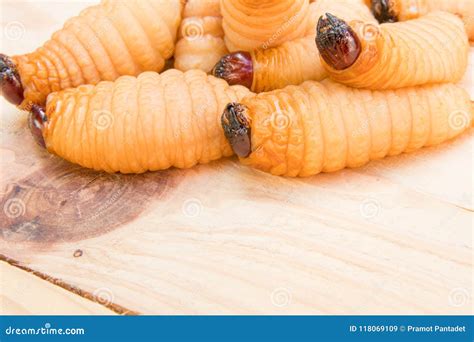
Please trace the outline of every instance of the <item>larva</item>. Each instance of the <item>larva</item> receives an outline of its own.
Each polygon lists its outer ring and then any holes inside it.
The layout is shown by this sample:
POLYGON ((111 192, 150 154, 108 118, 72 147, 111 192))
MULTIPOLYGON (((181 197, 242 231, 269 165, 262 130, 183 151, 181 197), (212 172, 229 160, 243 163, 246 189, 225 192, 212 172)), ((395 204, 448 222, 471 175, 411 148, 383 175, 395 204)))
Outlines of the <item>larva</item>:
POLYGON ((226 136, 234 150, 243 163, 276 175, 295 177, 311 176, 323 172, 332 172, 348 167, 359 167, 370 161, 411 151, 427 146, 437 145, 455 137, 471 126, 474 110, 471 106, 469 95, 461 88, 453 84, 431 85, 394 90, 379 91, 363 90, 347 87, 329 80, 321 82, 308 81, 299 86, 289 86, 284 89, 245 98, 239 103, 228 104, 222 116, 222 125, 226 136))
POLYGON ((425 0, 389 0, 391 1, 383 0, 365 0, 368 7, 370 7, 374 15, 379 22, 380 23, 404 21, 414 19, 426 14, 428 11, 425 0))
POLYGON ((359 21, 369 24, 375 24, 377 22, 369 8, 364 4, 363 0, 319 0, 310 4, 309 18, 306 35, 311 37, 314 40, 316 36, 316 28, 319 18, 327 13, 327 12, 335 14, 348 22, 359 21))
POLYGON ((54 33, 49 41, 32 53, 10 57, 1 54, 1 89, 5 98, 16 105, 26 108, 29 103, 44 104, 49 93, 84 84, 95 84, 102 80, 113 80, 122 75, 137 75, 144 71, 159 71, 164 67, 165 61, 173 55, 174 43, 181 18, 182 0, 104 0, 98 5, 86 8, 79 15, 68 20, 60 30, 54 33))
POLYGON ((378 89, 392 89, 434 83, 449 82, 458 82, 463 77, 468 63, 469 45, 468 40, 462 21, 455 15, 445 12, 433 12, 421 18, 399 23, 389 23, 380 25, 376 31, 367 36, 364 33, 366 24, 358 22, 348 23, 330 14, 326 18, 321 17, 318 23, 316 43, 320 53, 322 63, 333 80, 358 88, 378 89))
POLYGON ((392 0, 388 1, 384 0, 368 0, 371 6, 372 11, 380 23, 391 22, 404 21, 417 18, 426 14, 432 11, 436 11, 440 10, 450 12, 459 16, 463 19, 468 36, 470 40, 474 40, 474 1, 470 0, 392 0))
POLYGON ((43 139, 44 144, 49 151, 69 161, 85 167, 108 172, 137 173, 166 169, 170 167, 188 168, 198 163, 205 163, 233 153, 224 136, 220 124, 220 115, 228 102, 238 101, 250 93, 246 88, 238 86, 230 86, 224 81, 207 75, 201 70, 192 70, 184 73, 171 68, 160 75, 153 72, 145 72, 136 77, 123 75, 114 82, 104 81, 94 85, 83 85, 77 88, 65 90, 49 95, 45 111, 34 105, 30 118, 30 126, 35 136, 43 139))
POLYGON ((316 34, 316 24, 319 18, 327 12, 335 13, 340 17, 350 22, 355 20, 365 22, 369 29, 371 24, 375 27, 376 22, 370 11, 361 0, 319 0, 310 5, 309 23, 305 37, 285 42, 280 46, 272 48, 258 48, 250 52, 238 51, 225 56, 217 63, 213 71, 214 75, 224 79, 230 83, 243 85, 255 92, 268 91, 281 88, 287 85, 297 85, 307 80, 322 80, 328 76, 319 59, 319 53, 314 42, 316 34))
POLYGON ((199 69, 206 72, 210 72, 219 59, 228 52, 223 39, 224 35, 222 27, 222 18, 220 14, 219 0, 188 0, 184 8, 183 17, 179 32, 179 39, 176 45, 175 54, 175 67, 179 70, 185 71, 193 69, 199 69))
POLYGON ((309 0, 221 0, 221 11, 223 18, 223 27, 225 34, 225 41, 229 51, 237 51, 239 50, 250 51, 256 48, 263 47, 267 48, 277 46, 286 41, 293 40, 304 36, 306 32, 309 9, 309 0))

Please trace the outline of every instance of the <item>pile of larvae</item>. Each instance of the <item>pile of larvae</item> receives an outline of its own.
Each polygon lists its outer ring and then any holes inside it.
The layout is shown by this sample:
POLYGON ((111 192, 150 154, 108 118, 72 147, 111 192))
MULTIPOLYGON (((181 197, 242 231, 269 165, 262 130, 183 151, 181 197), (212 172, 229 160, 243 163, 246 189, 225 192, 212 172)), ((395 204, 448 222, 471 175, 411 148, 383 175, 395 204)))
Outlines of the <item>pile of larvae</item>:
POLYGON ((100 4, 89 7, 71 19, 45 43, 33 52, 14 56, 0 55, 1 92, 5 99, 28 113, 28 124, 34 139, 51 153, 87 168, 113 173, 140 173, 171 168, 187 168, 236 154, 241 163, 278 176, 305 177, 364 165, 370 161, 444 143, 470 129, 473 121, 474 107, 467 92, 457 85, 467 71, 470 43, 474 38, 474 1, 469 0, 176 0, 103 0, 100 4))

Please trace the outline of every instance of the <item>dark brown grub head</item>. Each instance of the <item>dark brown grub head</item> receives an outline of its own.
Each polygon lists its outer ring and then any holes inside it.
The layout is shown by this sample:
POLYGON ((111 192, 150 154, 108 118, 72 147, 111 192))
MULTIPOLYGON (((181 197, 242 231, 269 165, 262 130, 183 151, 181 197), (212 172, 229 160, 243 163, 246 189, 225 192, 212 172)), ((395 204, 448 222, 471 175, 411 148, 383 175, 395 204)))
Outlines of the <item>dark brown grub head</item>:
POLYGON ((398 16, 394 7, 394 0, 372 0, 371 5, 371 10, 374 16, 380 24, 385 23, 389 23, 398 22, 398 16))
POLYGON ((329 13, 326 13, 326 19, 322 15, 318 22, 317 29, 316 44, 321 56, 329 66, 336 70, 343 70, 348 68, 354 64, 360 55, 362 50, 361 43, 358 37, 351 27, 344 21, 329 13))
POLYGON ((17 106, 21 104, 24 98, 23 93, 23 88, 20 77, 18 73, 15 65, 11 59, 7 56, 3 54, 0 54, 0 91, 7 101, 17 106))
POLYGON ((250 89, 252 85, 253 81, 253 64, 252 59, 250 53, 242 51, 238 51, 224 56, 218 62, 213 69, 212 74, 217 77, 225 80, 231 85, 241 85, 246 87, 250 89))
POLYGON ((246 115, 247 107, 238 103, 229 103, 226 107, 222 115, 221 120, 222 127, 223 127, 225 136, 229 142, 234 152, 240 157, 245 158, 249 156, 251 152, 251 132, 250 123, 246 115))
POLYGON ((46 123, 47 119, 44 108, 35 104, 32 104, 28 120, 29 127, 34 139, 40 146, 45 147, 45 143, 43 135, 43 130, 46 123))

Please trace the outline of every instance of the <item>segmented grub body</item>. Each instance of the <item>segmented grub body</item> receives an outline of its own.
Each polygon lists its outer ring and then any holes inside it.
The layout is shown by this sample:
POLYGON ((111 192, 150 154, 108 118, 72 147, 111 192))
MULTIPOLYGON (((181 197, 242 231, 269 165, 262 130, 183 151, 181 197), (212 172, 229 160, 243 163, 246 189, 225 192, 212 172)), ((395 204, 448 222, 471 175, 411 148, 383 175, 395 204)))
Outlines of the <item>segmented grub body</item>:
POLYGON ((160 75, 153 72, 144 72, 137 77, 123 76, 112 82, 103 81, 95 85, 86 85, 52 94, 48 98, 46 113, 48 120, 43 131, 43 136, 48 150, 70 161, 88 168, 110 172, 135 173, 166 169, 170 167, 188 168, 198 163, 205 163, 233 153, 220 128, 220 116, 227 102, 237 101, 250 93, 246 88, 239 86, 229 87, 226 82, 197 70, 189 71, 185 73, 172 69, 160 75))
POLYGON ((220 0, 188 0, 185 6, 183 14, 183 20, 180 26, 179 33, 179 39, 176 45, 175 56, 175 67, 180 70, 185 71, 193 69, 199 69, 206 72, 210 72, 219 59, 228 52, 224 40, 224 32, 222 28, 222 17, 220 13, 220 0))
POLYGON ((327 77, 327 72, 320 62, 318 49, 315 44, 316 26, 319 18, 327 12, 333 13, 350 22, 356 21, 366 23, 367 27, 376 25, 376 22, 367 6, 360 0, 320 0, 310 4, 310 12, 307 30, 305 37, 285 42, 281 45, 273 48, 259 48, 252 51, 251 55, 253 66, 253 79, 251 90, 256 92, 269 91, 282 88, 288 85, 297 85, 307 80, 313 80, 320 81, 327 77))
MULTIPOLYGON (((458 0, 454 1, 450 0, 425 0, 428 12, 440 10, 450 12, 455 14, 461 17, 464 23, 467 34, 470 40, 474 42, 474 1, 470 0, 458 0)), ((420 16, 426 13, 420 12, 420 16)))
POLYGON ((257 0, 221 0, 221 10, 223 18, 223 27, 225 34, 225 41, 229 51, 235 51, 240 50, 249 51, 261 47, 267 48, 277 46, 286 41, 293 40, 305 36, 309 11, 309 0, 269 0, 265 1, 257 0))
POLYGON ((463 77, 468 63, 469 45, 467 36, 462 21, 455 15, 445 12, 433 12, 421 18, 404 22, 382 24, 375 33, 366 36, 362 35, 364 24, 353 22, 351 26, 363 46, 361 53, 353 65, 343 70, 336 70, 330 65, 322 61, 332 79, 344 84, 359 88, 378 89, 391 89, 442 82, 458 82, 463 77))
POLYGON ((62 29, 54 33, 49 41, 32 53, 12 57, 20 76, 24 91, 23 107, 32 102, 44 105, 48 93, 85 84, 95 84, 102 80, 114 80, 122 75, 137 75, 144 71, 159 71, 164 67, 165 61, 173 55, 175 38, 180 21, 182 4, 180 0, 104 0, 100 4, 83 10, 79 15, 68 20, 62 29))
MULTIPOLYGON (((470 0, 390 0, 388 7, 388 9, 397 21, 404 21, 417 18, 433 11, 446 11, 457 15, 462 18, 468 35, 470 40, 474 40, 474 1, 470 0)), ((374 0, 373 3, 375 13, 381 7, 376 3, 381 0, 374 0)))
POLYGON ((332 172, 347 167, 359 167, 370 161, 411 151, 427 146, 436 145, 455 137, 471 126, 473 111, 468 94, 461 88, 455 85, 447 84, 408 88, 392 91, 373 91, 350 88, 326 79, 321 83, 310 81, 304 83, 300 86, 290 86, 284 89, 249 97, 240 102, 246 108, 245 113, 250 123, 251 151, 247 158, 240 158, 243 163, 273 174, 293 177, 314 175, 321 172, 332 172))

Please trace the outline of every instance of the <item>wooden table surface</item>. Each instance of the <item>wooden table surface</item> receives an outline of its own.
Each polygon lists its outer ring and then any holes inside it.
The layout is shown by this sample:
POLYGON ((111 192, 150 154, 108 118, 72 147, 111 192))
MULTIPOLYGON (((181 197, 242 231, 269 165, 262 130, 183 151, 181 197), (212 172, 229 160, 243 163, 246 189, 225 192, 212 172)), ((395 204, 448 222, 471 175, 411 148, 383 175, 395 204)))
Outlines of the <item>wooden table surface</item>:
MULTIPOLYGON (((472 129, 459 139, 441 146, 372 163, 366 167, 301 179, 277 178, 242 166, 233 158, 185 170, 171 170, 136 176, 108 175, 80 168, 48 154, 35 145, 26 128, 26 115, 1 100, 0 139, 0 229, 0 314, 112 314, 116 313, 167 314, 472 314, 473 272, 473 235, 474 133, 472 129)), ((26 52, 39 45, 70 16, 88 3, 34 2, 1 1, 2 52, 9 54, 26 52)), ((463 83, 473 94, 473 55, 470 71, 463 83)))

